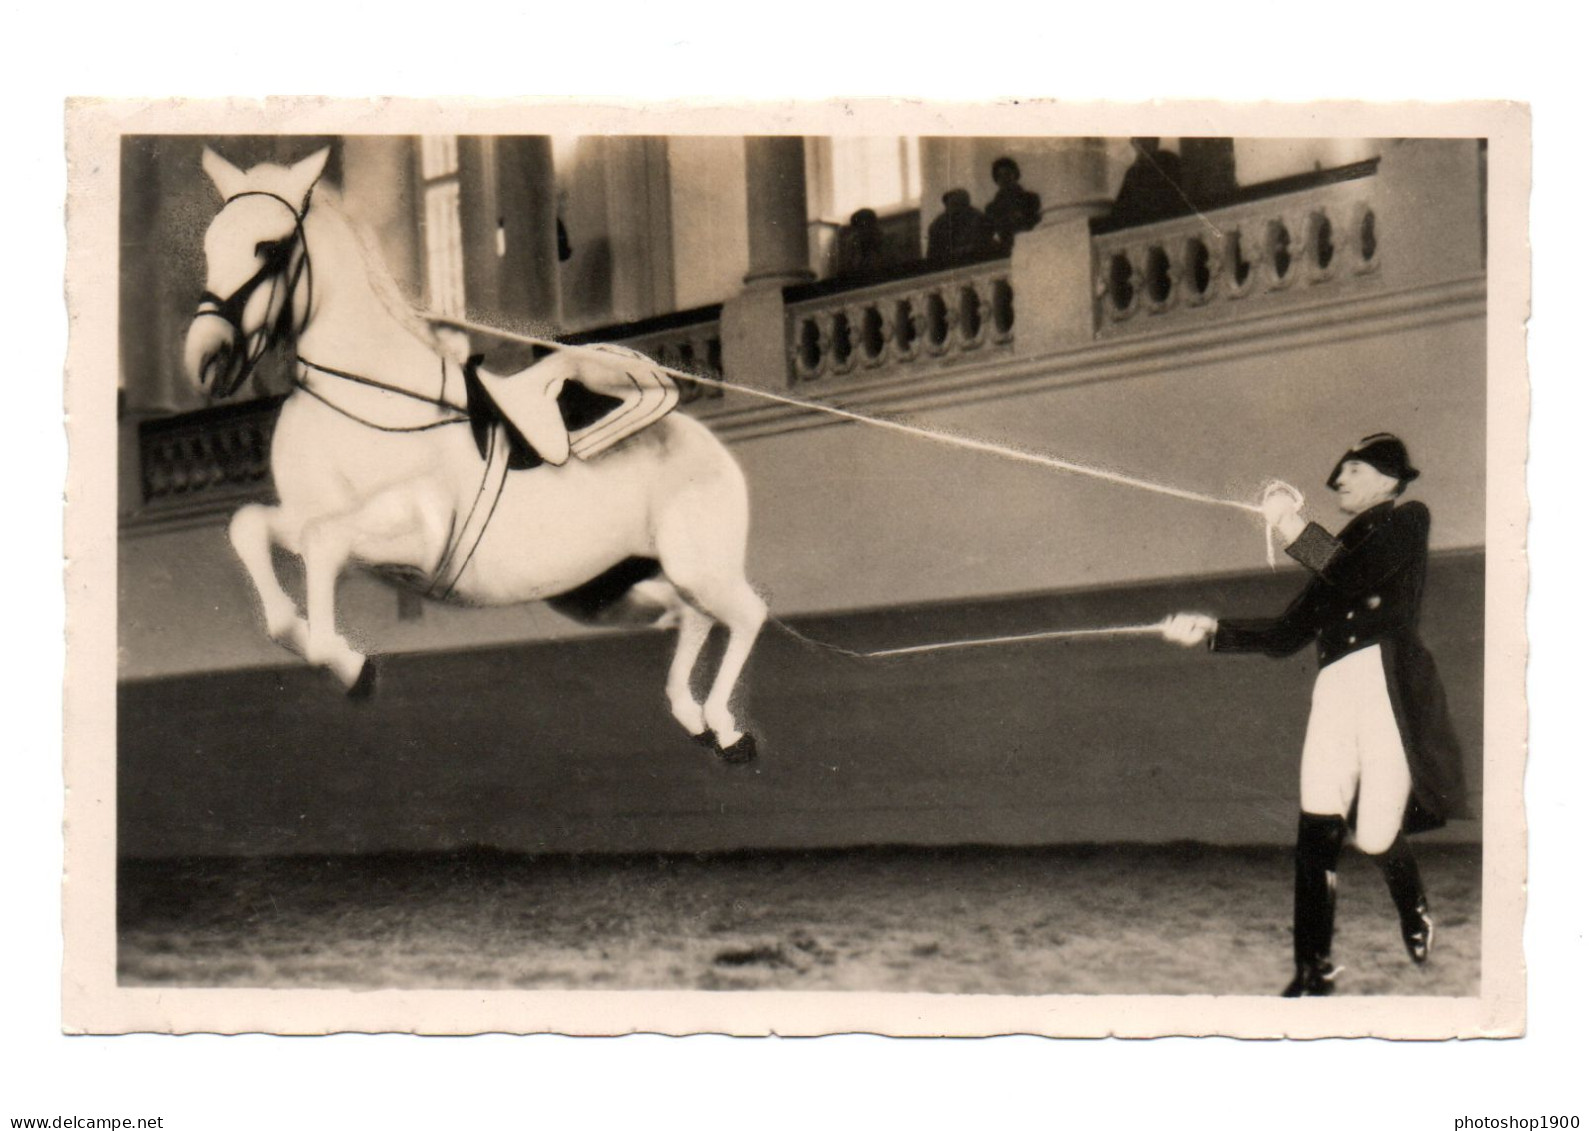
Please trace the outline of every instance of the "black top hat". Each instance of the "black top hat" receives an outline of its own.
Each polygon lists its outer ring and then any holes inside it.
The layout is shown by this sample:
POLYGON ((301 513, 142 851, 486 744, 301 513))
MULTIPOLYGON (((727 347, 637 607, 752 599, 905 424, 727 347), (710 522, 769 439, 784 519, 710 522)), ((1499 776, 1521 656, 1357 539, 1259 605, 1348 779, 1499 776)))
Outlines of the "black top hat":
POLYGON ((1362 439, 1339 459, 1327 480, 1327 486, 1334 490, 1345 462, 1356 461, 1366 463, 1382 473, 1396 479, 1404 486, 1419 476, 1419 470, 1411 466, 1406 446, 1399 438, 1389 433, 1375 433, 1362 439))

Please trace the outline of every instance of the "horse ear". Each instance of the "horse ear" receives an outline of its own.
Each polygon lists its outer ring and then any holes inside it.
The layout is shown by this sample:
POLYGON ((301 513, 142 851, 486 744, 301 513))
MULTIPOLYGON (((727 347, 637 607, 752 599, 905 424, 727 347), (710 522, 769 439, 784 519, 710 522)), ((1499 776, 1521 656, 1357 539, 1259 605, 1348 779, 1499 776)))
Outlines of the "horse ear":
POLYGON ((295 196, 305 201, 324 172, 330 152, 330 147, 324 147, 291 166, 289 174, 295 196))
POLYGON ((242 191, 246 174, 237 168, 207 146, 203 150, 201 162, 204 170, 224 200, 229 199, 242 191))

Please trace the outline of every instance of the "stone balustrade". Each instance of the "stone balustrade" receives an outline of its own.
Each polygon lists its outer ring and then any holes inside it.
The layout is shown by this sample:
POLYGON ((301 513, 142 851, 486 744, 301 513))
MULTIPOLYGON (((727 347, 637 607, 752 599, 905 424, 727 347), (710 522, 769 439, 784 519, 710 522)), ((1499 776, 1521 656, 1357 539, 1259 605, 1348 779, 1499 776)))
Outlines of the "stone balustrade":
POLYGON ((883 371, 902 371, 914 365, 962 359, 1008 349, 1014 340, 1015 309, 1009 262, 1001 259, 794 299, 786 309, 790 383, 808 382, 883 371))
POLYGON ((1339 179, 1299 191, 1280 193, 1154 223, 1095 234, 1093 266, 1096 334, 1106 337, 1199 319, 1231 315, 1306 296, 1314 300, 1374 281, 1382 265, 1377 205, 1378 182, 1372 162, 1339 171, 1339 179))
POLYGON ((172 508, 226 502, 260 495, 268 490, 270 480, 269 451, 282 397, 267 397, 234 405, 142 421, 138 428, 141 474, 141 497, 145 507, 172 508))

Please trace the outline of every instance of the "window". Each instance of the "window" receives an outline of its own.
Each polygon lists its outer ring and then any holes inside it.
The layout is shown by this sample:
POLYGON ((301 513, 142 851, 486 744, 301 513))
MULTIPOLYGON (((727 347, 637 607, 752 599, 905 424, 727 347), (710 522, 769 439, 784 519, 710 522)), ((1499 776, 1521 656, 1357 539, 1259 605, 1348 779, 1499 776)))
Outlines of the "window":
POLYGON ((423 220, 426 255, 426 285, 428 306, 437 313, 460 318, 465 315, 464 273, 457 138, 453 136, 425 136, 420 139, 420 159, 424 212, 423 220))
POLYGON ((922 181, 918 139, 911 137, 826 137, 807 139, 807 176, 808 206, 811 219, 843 223, 858 209, 869 208, 884 214, 918 206, 922 181))

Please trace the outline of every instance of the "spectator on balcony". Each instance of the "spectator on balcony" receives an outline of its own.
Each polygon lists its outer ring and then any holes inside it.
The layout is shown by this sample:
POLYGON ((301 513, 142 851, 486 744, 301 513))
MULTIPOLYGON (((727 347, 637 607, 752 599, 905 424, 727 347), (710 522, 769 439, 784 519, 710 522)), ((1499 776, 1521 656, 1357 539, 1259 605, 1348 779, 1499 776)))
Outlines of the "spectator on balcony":
POLYGON ((1178 154, 1160 149, 1160 138, 1131 138, 1136 158, 1126 172, 1109 216, 1110 220, 1122 226, 1147 223, 1188 212, 1192 208, 1184 191, 1181 163, 1178 154))
POLYGON ((835 276, 843 278, 866 277, 880 273, 886 265, 886 259, 883 233, 876 211, 864 207, 852 214, 848 224, 839 232, 835 276))
POLYGON ((928 227, 928 259, 940 263, 952 263, 984 257, 991 255, 995 247, 991 228, 984 214, 972 205, 969 192, 961 187, 944 192, 942 199, 945 209, 928 227))
POLYGON ((1041 196, 1020 185, 1020 168, 1015 160, 1007 156, 1001 156, 992 164, 992 177, 998 189, 986 207, 985 214, 990 227, 994 245, 1001 254, 1010 254, 1016 233, 1033 230, 1041 219, 1041 196))

